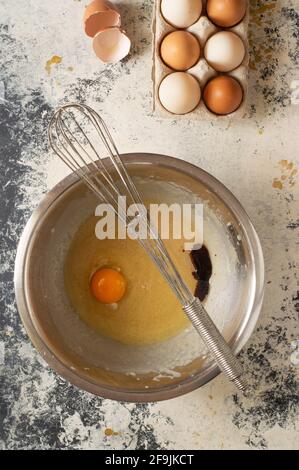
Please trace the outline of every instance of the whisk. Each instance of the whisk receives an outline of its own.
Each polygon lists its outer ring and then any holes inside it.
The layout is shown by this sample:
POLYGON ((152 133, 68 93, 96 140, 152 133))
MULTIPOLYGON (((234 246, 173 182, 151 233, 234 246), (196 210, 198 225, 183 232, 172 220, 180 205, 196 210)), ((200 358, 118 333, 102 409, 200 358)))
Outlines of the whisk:
MULTIPOLYGON (((120 196, 126 196, 131 204, 137 208, 144 207, 141 197, 124 164, 108 129, 102 118, 91 108, 83 104, 71 103, 57 109, 49 125, 48 134, 50 144, 54 151, 69 168, 78 175, 97 196, 104 202, 112 206, 119 219, 129 228, 133 218, 127 215, 127 211, 120 209, 118 202, 120 196), (99 149, 100 140, 104 145, 109 158, 102 158, 99 149)), ((139 221, 146 230, 148 236, 137 239, 160 271, 179 300, 185 313, 199 334, 221 370, 244 394, 247 390, 247 385, 243 378, 243 371, 241 365, 206 311, 199 299, 194 297, 179 273, 156 229, 151 223, 148 212, 137 209, 139 221)))

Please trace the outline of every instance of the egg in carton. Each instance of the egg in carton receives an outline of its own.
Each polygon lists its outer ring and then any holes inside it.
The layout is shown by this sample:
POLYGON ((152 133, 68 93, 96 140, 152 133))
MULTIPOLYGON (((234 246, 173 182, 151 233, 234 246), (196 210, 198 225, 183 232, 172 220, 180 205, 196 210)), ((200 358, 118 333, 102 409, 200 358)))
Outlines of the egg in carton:
POLYGON ((164 38, 170 33, 179 30, 179 29, 166 22, 161 12, 161 4, 162 0, 156 0, 154 16, 152 28, 153 30, 153 68, 152 72, 153 86, 153 110, 156 117, 195 120, 226 120, 234 118, 242 118, 245 113, 248 90, 248 77, 249 55, 248 33, 249 13, 249 7, 247 1, 246 13, 242 20, 236 26, 228 28, 222 28, 214 24, 208 17, 206 11, 206 4, 207 0, 202 0, 202 10, 201 15, 196 22, 183 30, 191 33, 198 39, 200 46, 200 58, 196 64, 184 72, 192 75, 199 83, 201 90, 201 98, 197 107, 192 111, 186 114, 175 114, 170 112, 163 107, 159 98, 159 92, 160 84, 166 76, 177 71, 167 66, 163 61, 160 54, 161 44, 164 38), (242 62, 238 67, 231 71, 225 73, 216 71, 207 61, 204 56, 204 50, 208 39, 216 33, 222 31, 231 31, 241 38, 245 47, 245 54, 242 62), (243 98, 242 102, 236 111, 226 115, 217 115, 210 111, 205 104, 203 98, 203 92, 206 85, 210 80, 219 75, 226 75, 236 79, 242 87, 243 91, 243 98))

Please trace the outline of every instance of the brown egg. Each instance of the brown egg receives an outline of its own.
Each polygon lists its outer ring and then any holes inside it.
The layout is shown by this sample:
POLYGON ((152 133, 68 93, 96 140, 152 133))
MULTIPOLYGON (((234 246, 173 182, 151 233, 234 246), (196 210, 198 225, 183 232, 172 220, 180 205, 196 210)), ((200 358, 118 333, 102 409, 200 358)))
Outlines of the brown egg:
POLYGON ((226 28, 235 26, 237 24, 244 18, 246 12, 247 4, 247 0, 208 0, 207 5, 207 13, 212 22, 218 26, 226 28))
POLYGON ((165 64, 174 70, 181 71, 186 71, 198 62, 200 55, 200 46, 198 41, 194 35, 185 31, 174 31, 166 36, 163 40, 160 49, 161 57, 165 64))
POLYGON ((210 80, 206 86, 204 90, 204 101, 208 109, 212 112, 219 115, 226 115, 231 113, 237 110, 242 102, 243 98, 243 90, 241 86, 237 80, 229 76, 223 75, 224 76, 219 76, 210 80))

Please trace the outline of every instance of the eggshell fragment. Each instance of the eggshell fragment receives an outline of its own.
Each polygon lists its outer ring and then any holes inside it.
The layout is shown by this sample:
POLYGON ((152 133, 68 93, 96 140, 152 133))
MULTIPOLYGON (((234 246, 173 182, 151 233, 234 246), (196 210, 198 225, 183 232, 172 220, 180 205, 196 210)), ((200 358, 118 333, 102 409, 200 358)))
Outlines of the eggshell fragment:
POLYGON ((129 54, 131 46, 131 42, 125 32, 118 27, 111 27, 98 32, 95 36, 93 42, 93 47, 96 54, 99 59, 105 63, 113 63, 117 62, 121 60, 129 54))
POLYGON ((98 32, 108 28, 117 26, 118 28, 121 24, 121 19, 120 14, 118 10, 111 2, 104 0, 95 0, 86 7, 84 14, 84 20, 85 30, 86 34, 90 37, 94 37, 98 32))

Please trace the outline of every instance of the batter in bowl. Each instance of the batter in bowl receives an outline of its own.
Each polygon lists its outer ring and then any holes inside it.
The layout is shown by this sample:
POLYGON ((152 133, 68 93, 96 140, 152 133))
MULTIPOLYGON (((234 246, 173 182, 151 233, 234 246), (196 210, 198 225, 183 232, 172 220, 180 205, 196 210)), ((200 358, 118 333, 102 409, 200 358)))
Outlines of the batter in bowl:
MULTIPOLYGON (((72 241, 65 262, 64 274, 66 290, 73 308, 79 315, 84 322, 104 336, 126 344, 144 345, 162 341, 174 336, 191 324, 183 312, 180 304, 173 292, 156 267, 139 243, 128 238, 124 240, 99 240, 95 234, 95 228, 98 218, 92 216, 79 228, 72 241), (90 287, 93 274, 103 268, 111 268, 121 273, 126 281, 126 290, 124 296, 116 303, 106 304, 96 299, 92 292, 90 287)), ((184 240, 165 240, 165 244, 180 273, 193 293, 196 287, 196 280, 193 275, 194 268, 189 253, 184 252, 184 240)))

